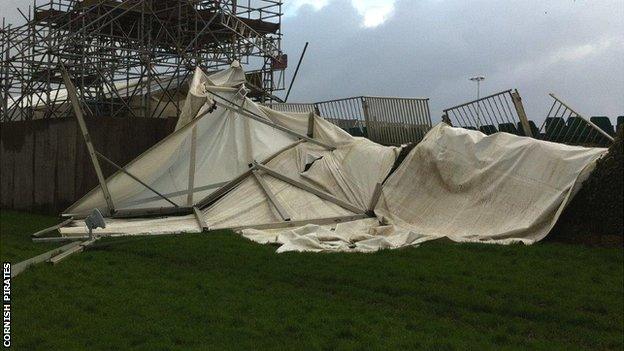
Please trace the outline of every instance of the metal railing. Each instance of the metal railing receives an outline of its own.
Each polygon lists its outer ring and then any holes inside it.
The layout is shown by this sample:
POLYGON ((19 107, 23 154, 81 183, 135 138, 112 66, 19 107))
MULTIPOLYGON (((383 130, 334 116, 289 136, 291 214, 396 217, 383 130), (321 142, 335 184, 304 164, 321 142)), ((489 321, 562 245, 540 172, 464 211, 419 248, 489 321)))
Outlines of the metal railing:
POLYGON ((500 131, 518 135, 528 136, 532 136, 537 132, 537 128, 533 126, 526 118, 519 93, 510 89, 459 105, 452 107, 443 110, 443 119, 446 123, 468 129, 479 130, 484 133, 489 135, 500 131))
POLYGON ((582 116, 554 95, 550 94, 554 101, 547 115, 539 128, 534 121, 528 119, 525 113, 521 98, 517 90, 507 90, 449 108, 445 109, 442 118, 445 122, 451 125, 480 131, 488 135, 498 132, 505 132, 521 136, 528 136, 547 141, 576 145, 595 146, 607 146, 613 142, 614 129, 608 117, 593 117, 589 120, 582 116))
POLYGON ((340 127, 355 136, 364 136, 375 142, 386 145, 398 145, 421 141, 432 126, 428 102, 427 98, 406 98, 390 97, 361 96, 311 103, 277 103, 269 105, 274 109, 285 112, 298 112, 303 113, 314 112, 340 127))
POLYGON ((589 120, 578 113, 552 93, 548 95, 555 99, 540 128, 540 136, 542 140, 575 145, 602 146, 606 146, 613 142, 613 137, 614 133, 612 124, 607 117, 593 117, 589 120), (596 125, 600 123, 602 127, 596 125), (597 122, 593 123, 592 119, 597 122))

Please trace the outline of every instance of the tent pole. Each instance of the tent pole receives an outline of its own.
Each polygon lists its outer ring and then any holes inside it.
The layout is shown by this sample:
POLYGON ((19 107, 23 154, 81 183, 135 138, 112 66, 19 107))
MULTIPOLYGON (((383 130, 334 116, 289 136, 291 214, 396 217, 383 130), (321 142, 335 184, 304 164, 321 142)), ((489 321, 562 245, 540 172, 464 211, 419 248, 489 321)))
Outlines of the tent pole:
POLYGON ((41 236, 44 234, 63 227, 75 219, 72 216, 64 221, 58 224, 39 231, 35 233, 32 234, 31 237, 36 238, 41 236))
MULTIPOLYGON (((210 204, 218 199, 229 191, 241 182, 248 176, 251 174, 252 169, 248 169, 237 177, 222 186, 218 189, 201 200, 196 204, 197 207, 202 208, 210 204)), ((303 142, 303 140, 299 140, 295 142, 286 146, 286 147, 280 149, 265 159, 260 163, 266 164, 279 155, 285 151, 290 149, 294 147, 303 142)))
POLYGON ((315 114, 314 112, 310 112, 308 116, 308 127, 307 136, 311 138, 315 137, 314 136, 315 116, 315 114))
POLYGON ((47 261, 53 264, 57 264, 57 263, 75 253, 83 252, 85 248, 93 244, 98 239, 96 238, 93 239, 89 240, 82 242, 81 242, 77 245, 72 247, 65 251, 55 256, 52 257, 47 261))
POLYGON ((264 117, 260 116, 253 112, 241 106, 236 105, 235 103, 230 100, 223 97, 215 92, 209 91, 209 93, 227 102, 232 105, 232 106, 219 102, 215 100, 216 105, 233 111, 243 116, 250 118, 259 122, 270 126, 281 131, 288 133, 292 135, 323 147, 329 150, 335 150, 335 147, 322 142, 318 140, 314 139, 302 134, 296 132, 290 129, 280 125, 274 123, 268 120, 264 117))
MULTIPOLYGON (((144 156, 164 143, 170 138, 174 135, 180 134, 184 132, 188 129, 192 127, 202 118, 210 113, 206 111, 195 118, 180 128, 174 131, 166 137, 162 139, 153 145, 143 152, 133 160, 128 163, 124 168, 128 168, 144 156)), ((72 214, 73 206, 75 205, 72 205, 63 212, 62 216, 65 217, 72 214)), ((88 192, 77 201, 79 202, 89 196, 98 189, 96 187, 88 192)), ((109 180, 118 175, 121 171, 117 171, 110 176, 107 180, 109 180)))
POLYGON ((310 42, 306 42, 304 48, 300 57, 294 73, 293 77, 291 81, 286 95, 283 102, 287 102, 292 88, 296 78, 302 62, 308 47, 309 43, 310 42))
POLYGON ((244 225, 236 227, 220 228, 222 227, 213 227, 209 230, 214 230, 229 229, 235 231, 239 231, 245 229, 251 229, 264 230, 269 229, 290 228, 302 226, 309 224, 326 225, 348 222, 356 220, 370 218, 367 214, 357 214, 355 215, 350 215, 333 217, 314 219, 290 221, 277 222, 260 224, 256 224, 244 225))
POLYGON ((187 215, 192 213, 192 207, 163 207, 161 208, 152 208, 130 209, 120 209, 111 217, 116 218, 126 218, 141 217, 154 216, 177 215, 187 215))
POLYGON ((372 196, 367 212, 368 213, 372 215, 374 214, 374 210, 377 204, 382 193, 382 185, 381 183, 377 183, 372 196))
POLYGON ((96 172, 99 183, 107 205, 109 214, 113 214, 115 210, 112 199, 110 194, 103 174, 95 153, 95 150, 92 144, 90 135, 83 117, 83 113, 79 102, 75 87, 71 80, 67 71, 62 63, 59 63, 65 85, 66 85, 67 93, 70 99, 80 128, 92 162, 96 172))
POLYGON ((171 204, 175 207, 179 207, 179 205, 174 202, 142 181, 137 177, 132 174, 102 154, 95 150, 96 155, 114 167, 118 170, 127 175, 151 191, 171 204))
POLYGON ((15 264, 13 264, 11 271, 11 276, 12 278, 16 276, 25 270, 29 267, 36 264, 41 263, 49 259, 54 256, 61 254, 61 253, 71 249, 80 244, 81 243, 77 241, 75 241, 58 248, 53 249, 49 251, 31 258, 15 264))
POLYGON ((195 167, 196 161, 196 156, 197 134, 197 126, 193 126, 191 134, 190 159, 189 166, 188 189, 187 202, 187 206, 193 206, 194 185, 196 166, 195 167))
POLYGON ((258 172, 255 168, 252 173, 267 197, 279 214, 281 218, 285 221, 290 221, 291 217, 278 200, 273 192, 272 192, 267 183, 258 172))
POLYGON ((199 208, 195 207, 193 207, 193 212, 198 223, 198 225, 201 229, 202 231, 206 231, 208 230, 208 226, 203 215, 203 214, 199 208))
POLYGON ((254 161, 254 168, 261 170, 276 178, 292 185, 301 189, 309 192, 323 199, 331 202, 350 211, 354 212, 358 214, 363 214, 367 212, 359 208, 350 203, 339 199, 329 194, 319 190, 313 187, 293 179, 266 166, 258 163, 254 161))

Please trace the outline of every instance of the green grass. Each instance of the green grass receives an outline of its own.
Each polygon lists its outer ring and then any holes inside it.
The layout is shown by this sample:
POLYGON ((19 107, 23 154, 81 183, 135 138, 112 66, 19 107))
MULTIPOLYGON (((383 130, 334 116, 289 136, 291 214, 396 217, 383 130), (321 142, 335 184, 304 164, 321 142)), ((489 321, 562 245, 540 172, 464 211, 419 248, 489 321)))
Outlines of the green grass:
MULTIPOLYGON (((13 314, 12 337, 16 350, 100 350, 123 349, 149 350, 262 349, 544 349, 622 349, 624 333, 624 260, 622 250, 545 243, 532 246, 494 246, 432 242, 420 247, 366 254, 274 254, 275 247, 255 244, 230 232, 217 232, 170 237, 104 239, 94 249, 73 256, 57 266, 41 265, 31 268, 13 280, 13 314)), ((28 250, 20 244, 36 224, 47 225, 55 221, 36 216, 11 214, 2 216, 2 257, 17 257, 28 250), (24 227, 14 224, 20 217, 24 227)), ((29 252, 38 253, 42 248, 38 245, 29 252)))
POLYGON ((16 263, 63 245, 58 243, 40 243, 34 244, 31 239, 30 235, 42 229, 58 224, 60 221, 55 217, 31 214, 26 215, 18 212, 0 210, 0 229, 1 233, 0 237, 1 243, 0 255, 3 262, 8 262, 16 263))

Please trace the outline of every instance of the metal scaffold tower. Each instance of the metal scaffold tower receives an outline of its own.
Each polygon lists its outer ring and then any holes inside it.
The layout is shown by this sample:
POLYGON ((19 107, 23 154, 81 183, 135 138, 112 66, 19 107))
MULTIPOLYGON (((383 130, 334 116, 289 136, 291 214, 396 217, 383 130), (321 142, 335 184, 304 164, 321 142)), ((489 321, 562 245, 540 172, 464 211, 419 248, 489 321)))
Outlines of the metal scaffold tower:
POLYGON ((3 22, 0 34, 1 65, 0 70, 2 121, 7 121, 62 117, 72 113, 61 73, 64 67, 72 78, 86 110, 93 116, 159 117, 178 117, 194 68, 199 66, 208 71, 219 70, 237 59, 245 66, 250 97, 262 102, 279 101, 273 94, 284 88, 284 73, 288 58, 281 52, 281 0, 48 0, 45 4, 34 3, 26 13, 20 11, 26 23, 16 27, 3 22))

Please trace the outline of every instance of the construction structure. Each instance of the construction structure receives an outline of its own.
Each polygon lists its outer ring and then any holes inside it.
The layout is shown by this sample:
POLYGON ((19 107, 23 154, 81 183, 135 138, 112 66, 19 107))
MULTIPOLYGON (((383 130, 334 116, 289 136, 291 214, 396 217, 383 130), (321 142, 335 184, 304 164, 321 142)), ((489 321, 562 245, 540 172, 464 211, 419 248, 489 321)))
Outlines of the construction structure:
POLYGON ((0 35, 1 51, 0 81, 2 90, 1 121, 8 121, 63 117, 73 113, 62 78, 60 65, 64 66, 75 81, 78 94, 88 113, 93 116, 161 117, 178 117, 187 91, 188 80, 196 66, 210 72, 220 70, 236 60, 245 66, 250 97, 261 102, 280 101, 272 94, 284 88, 284 71, 287 65, 287 57, 281 52, 281 0, 47 0, 34 2, 27 12, 20 11, 26 24, 14 27, 3 21, 0 35))

